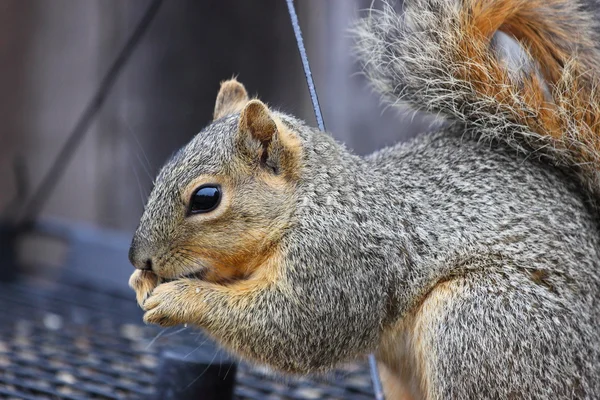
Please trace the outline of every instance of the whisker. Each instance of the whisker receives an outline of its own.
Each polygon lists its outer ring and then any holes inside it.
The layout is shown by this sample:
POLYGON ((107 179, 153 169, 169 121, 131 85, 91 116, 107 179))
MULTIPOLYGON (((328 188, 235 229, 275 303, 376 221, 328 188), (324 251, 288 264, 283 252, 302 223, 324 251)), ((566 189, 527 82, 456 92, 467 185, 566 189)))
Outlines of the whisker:
POLYGON ((165 336, 165 337, 169 337, 180 333, 188 329, 187 325, 186 327, 185 325, 184 327, 177 330, 166 335, 165 336))
POLYGON ((136 152, 136 156, 138 159, 144 170, 150 179, 150 181, 153 181, 153 178, 148 169, 151 168, 151 164, 142 146, 127 120, 125 119, 124 124, 129 134, 134 140, 142 154, 146 163, 145 165, 139 157, 139 153, 136 152))
POLYGON ((183 275, 196 273, 203 269, 207 268, 198 258, 193 256, 199 254, 183 247, 171 252, 169 257, 169 261, 174 261, 179 269, 184 271, 183 275))
POLYGON ((201 377, 206 373, 214 361, 219 351, 217 350, 216 349, 215 354, 210 362, 201 374, 193 380, 190 384, 186 386, 184 390, 188 389, 191 386, 201 377))
POLYGON ((132 164, 130 159, 128 159, 128 162, 135 176, 139 191, 141 201, 142 205, 142 209, 145 205, 147 196, 146 196, 140 181, 139 176, 134 165, 132 164))
POLYGON ((227 376, 231 369, 234 364, 235 363, 231 362, 229 364, 228 370, 227 370, 225 375, 223 379, 224 381, 227 377, 227 376))
POLYGON ((149 343, 145 349, 147 350, 155 343, 157 339, 161 337, 169 328, 168 328, 161 330, 149 343))

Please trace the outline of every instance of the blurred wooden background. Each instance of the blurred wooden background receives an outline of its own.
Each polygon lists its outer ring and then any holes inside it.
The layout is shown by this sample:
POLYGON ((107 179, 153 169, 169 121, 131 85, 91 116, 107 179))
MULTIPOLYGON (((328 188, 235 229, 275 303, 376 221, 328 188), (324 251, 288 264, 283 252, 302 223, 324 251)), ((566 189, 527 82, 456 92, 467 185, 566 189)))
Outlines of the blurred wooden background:
MULTIPOLYGON (((237 75, 250 92, 272 105, 315 124, 285 0, 263 0, 259 2, 242 0, 166 0, 156 19, 122 74, 78 152, 41 215, 60 217, 126 231, 135 229, 153 178, 164 161, 210 121, 215 97, 221 80, 237 75)), ((29 186, 35 188, 53 160, 105 72, 148 4, 148 0, 0 0, 0 213, 14 197, 17 189, 12 165, 19 158, 27 165, 29 186)), ((352 41, 348 31, 352 22, 372 2, 367 0, 298 0, 297 5, 327 129, 361 155, 408 138, 426 127, 422 122, 414 123, 411 116, 399 116, 395 110, 384 110, 377 96, 371 93, 352 56, 352 41)))

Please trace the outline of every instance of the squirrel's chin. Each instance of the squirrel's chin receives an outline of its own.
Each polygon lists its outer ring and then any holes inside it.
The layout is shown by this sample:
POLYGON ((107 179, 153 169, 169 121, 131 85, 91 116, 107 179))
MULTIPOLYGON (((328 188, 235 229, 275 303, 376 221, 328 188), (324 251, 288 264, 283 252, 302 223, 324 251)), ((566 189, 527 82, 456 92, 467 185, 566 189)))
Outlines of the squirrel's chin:
POLYGON ((169 282, 181 279, 191 279, 204 280, 206 275, 207 271, 204 267, 202 270, 174 277, 162 277, 160 278, 161 282, 166 283, 164 282, 169 282))

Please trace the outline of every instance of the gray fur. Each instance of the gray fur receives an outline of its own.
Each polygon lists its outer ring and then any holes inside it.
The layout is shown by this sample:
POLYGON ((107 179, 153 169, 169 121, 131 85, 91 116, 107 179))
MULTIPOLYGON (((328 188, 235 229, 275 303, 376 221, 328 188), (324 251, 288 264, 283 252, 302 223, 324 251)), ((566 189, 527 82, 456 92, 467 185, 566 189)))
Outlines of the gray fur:
MULTIPOLYGON (((373 46, 373 62, 388 61, 387 70, 380 65, 371 71, 377 87, 424 109, 442 112, 454 120, 438 132, 425 135, 407 144, 387 148, 365 158, 354 156, 332 138, 283 113, 275 113, 300 139, 303 157, 298 181, 295 185, 294 207, 279 245, 284 258, 281 278, 242 306, 214 293, 203 299, 211 309, 197 323, 228 348, 249 359, 267 364, 283 372, 304 373, 328 370, 337 364, 376 351, 384 364, 389 357, 380 344, 391 328, 415 313, 440 283, 453 281, 460 289, 433 315, 424 315, 428 328, 422 336, 428 384, 411 387, 413 397, 433 399, 500 398, 600 398, 600 268, 598 212, 590 200, 590 188, 579 181, 577 170, 558 167, 514 148, 519 139, 497 140, 499 132, 513 132, 512 138, 533 134, 524 127, 510 122, 501 109, 496 114, 465 92, 461 82, 454 86, 438 85, 445 78, 443 61, 424 51, 417 55, 408 38, 389 27, 391 15, 383 14, 389 26, 363 25, 362 39, 373 46), (389 55, 391 39, 401 44, 389 55), (481 142, 482 135, 492 139, 481 142)), ((236 156, 235 135, 238 114, 214 122, 168 163, 160 174, 134 240, 159 250, 177 234, 178 220, 183 218, 179 189, 200 173, 235 174, 230 168, 232 158, 236 156)), ((418 13, 435 19, 443 33, 443 14, 453 2, 409 0, 406 7, 424 6, 418 13)))
MULTIPOLYGON (((595 398, 598 394, 600 333, 597 327, 599 291, 599 241, 597 215, 586 201, 586 195, 567 173, 533 160, 527 160, 508 147, 482 144, 453 129, 426 136, 406 145, 385 149, 365 159, 350 154, 332 139, 292 118, 281 115, 301 138, 305 156, 295 215, 281 245, 286 258, 285 279, 255 298, 247 309, 229 309, 222 301, 214 302, 215 314, 202 326, 230 349, 282 371, 301 373, 327 370, 337 364, 376 350, 383 331, 410 311, 441 280, 461 278, 469 285, 469 296, 458 300, 439 317, 439 334, 428 338, 431 347, 440 349, 434 359, 437 398, 504 397, 517 392, 523 398, 595 398), (534 282, 533 272, 544 271, 544 284, 534 282)), ((147 222, 165 215, 172 177, 163 178, 174 171, 197 168, 204 164, 179 155, 164 169, 149 202, 140 230, 154 233, 147 222)), ((196 154, 199 161, 210 155, 192 143, 182 154, 196 154)), ((210 130, 229 126, 223 122, 216 122, 210 130)), ((224 158, 218 170, 225 171, 227 163, 224 158)), ((222 150, 210 153, 218 157, 222 150)))
MULTIPOLYGON (((368 17, 359 21, 354 28, 358 56, 373 87, 394 105, 403 105, 461 122, 466 130, 475 132, 481 140, 500 139, 518 150, 535 157, 545 157, 547 162, 581 169, 578 177, 596 197, 600 196, 600 176, 596 167, 600 162, 600 154, 590 142, 597 141, 597 126, 589 126, 581 120, 583 110, 573 104, 572 97, 576 96, 579 81, 591 80, 590 87, 597 102, 598 82, 597 71, 600 55, 598 48, 598 18, 585 11, 581 1, 573 0, 540 2, 536 17, 551 26, 558 24, 571 34, 568 42, 550 32, 538 32, 556 47, 570 53, 570 59, 564 60, 564 69, 561 79, 550 87, 558 113, 566 129, 562 137, 555 140, 542 132, 533 131, 515 117, 515 107, 532 116, 537 116, 540 110, 533 108, 516 93, 511 104, 504 103, 491 96, 482 96, 475 91, 472 82, 458 79, 454 72, 461 68, 474 68, 456 61, 457 39, 461 35, 460 24, 464 11, 461 6, 468 1, 450 0, 408 0, 403 3, 404 14, 398 15, 386 2, 383 11, 371 10, 368 17), (584 163, 580 158, 580 150, 590 153, 584 163)), ((535 63, 531 59, 527 62, 520 58, 525 67, 511 73, 515 88, 533 71, 538 72, 535 63)), ((597 112, 597 104, 591 102, 585 106, 597 112)), ((497 1, 489 0, 489 5, 497 1)))

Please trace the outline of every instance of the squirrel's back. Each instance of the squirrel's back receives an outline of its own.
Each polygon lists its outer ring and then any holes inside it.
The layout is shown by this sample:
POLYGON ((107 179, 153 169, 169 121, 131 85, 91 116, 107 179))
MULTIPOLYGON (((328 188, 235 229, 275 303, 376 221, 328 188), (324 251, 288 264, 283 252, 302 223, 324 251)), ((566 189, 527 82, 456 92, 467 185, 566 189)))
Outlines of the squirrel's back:
POLYGON ((408 259, 411 266, 398 272, 396 291, 389 295, 402 313, 391 334, 384 334, 378 354, 386 363, 382 370, 401 376, 406 388, 412 381, 421 382, 419 392, 426 398, 509 398, 519 392, 518 398, 596 398, 600 390, 600 330, 596 321, 600 320, 600 217, 572 172, 520 154, 503 142, 490 144, 462 135, 461 130, 453 128, 424 136, 412 142, 374 154, 369 161, 379 177, 380 191, 389 194, 388 203, 397 202, 395 210, 382 211, 377 217, 385 227, 394 226, 411 239, 403 242, 398 257, 408 259), (402 362, 410 362, 410 367, 403 371, 402 362), (424 355, 426 367, 418 359, 424 355))

